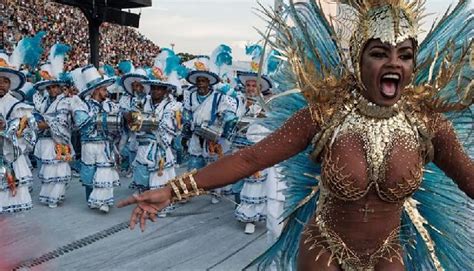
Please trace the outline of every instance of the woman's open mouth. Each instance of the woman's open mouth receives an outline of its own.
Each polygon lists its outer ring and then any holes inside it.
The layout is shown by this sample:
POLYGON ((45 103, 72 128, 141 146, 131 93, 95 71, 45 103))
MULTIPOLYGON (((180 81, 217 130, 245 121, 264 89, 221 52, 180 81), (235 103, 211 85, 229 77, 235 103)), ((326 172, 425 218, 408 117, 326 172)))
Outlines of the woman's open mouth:
POLYGON ((399 90, 400 80, 401 77, 400 74, 394 73, 387 73, 382 76, 382 77, 380 81, 380 91, 382 95, 386 98, 392 99, 393 98, 397 96, 399 90))

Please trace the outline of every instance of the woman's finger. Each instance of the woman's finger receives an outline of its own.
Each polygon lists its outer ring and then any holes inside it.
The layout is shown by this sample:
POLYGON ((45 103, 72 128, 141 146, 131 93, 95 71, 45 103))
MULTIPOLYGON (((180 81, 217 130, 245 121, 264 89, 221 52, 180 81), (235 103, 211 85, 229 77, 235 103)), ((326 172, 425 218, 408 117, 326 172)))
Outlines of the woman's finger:
POLYGON ((151 213, 149 214, 149 218, 152 222, 156 222, 157 220, 157 214, 153 213, 151 213))
POLYGON ((145 211, 143 211, 140 216, 140 227, 142 232, 146 231, 145 230, 146 225, 146 221, 148 217, 148 213, 145 211))
POLYGON ((149 213, 157 213, 161 210, 158 207, 153 204, 144 203, 142 202, 143 203, 138 203, 137 206, 141 208, 143 210, 148 212, 149 213))
POLYGON ((117 205, 118 208, 121 208, 129 205, 134 204, 138 202, 137 199, 137 197, 131 196, 125 199, 120 201, 117 205))
POLYGON ((137 205, 132 212, 130 219, 130 229, 133 230, 138 220, 138 216, 143 212, 137 205))

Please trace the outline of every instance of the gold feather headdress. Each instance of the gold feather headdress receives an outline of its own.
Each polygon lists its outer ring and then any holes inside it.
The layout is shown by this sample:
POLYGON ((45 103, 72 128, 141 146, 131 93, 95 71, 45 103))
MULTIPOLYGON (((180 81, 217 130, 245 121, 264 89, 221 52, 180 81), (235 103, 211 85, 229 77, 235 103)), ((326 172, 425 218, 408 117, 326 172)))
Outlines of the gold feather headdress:
POLYGON ((376 39, 380 39, 382 43, 387 43, 394 46, 408 39, 412 39, 417 43, 417 38, 420 32, 420 22, 423 16, 425 0, 416 0, 412 1, 402 0, 340 0, 340 4, 346 4, 352 7, 354 13, 357 21, 355 28, 351 31, 353 34, 350 40, 350 53, 353 68, 357 76, 360 76, 359 71, 359 67, 360 57, 363 49, 369 40, 376 39))

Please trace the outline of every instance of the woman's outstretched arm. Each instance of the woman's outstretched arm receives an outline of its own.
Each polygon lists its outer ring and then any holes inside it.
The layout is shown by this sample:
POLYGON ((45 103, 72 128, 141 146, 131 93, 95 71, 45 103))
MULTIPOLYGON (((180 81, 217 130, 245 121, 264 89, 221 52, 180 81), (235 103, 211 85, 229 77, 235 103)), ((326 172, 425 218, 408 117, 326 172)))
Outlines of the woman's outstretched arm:
POLYGON ((445 172, 445 174, 456 182, 460 189, 467 194, 470 198, 474 198, 474 162, 467 154, 462 147, 450 122, 439 115, 434 122, 435 133, 432 140, 434 148, 434 162, 439 168, 445 172))
POLYGON ((258 143, 248 148, 242 150, 234 154, 226 156, 211 164, 196 173, 194 177, 199 187, 207 190, 233 183, 258 171, 272 166, 293 156, 306 149, 317 131, 317 125, 312 121, 310 110, 306 108, 299 111, 295 114, 279 129, 258 143))
MULTIPOLYGON (((317 125, 313 122, 309 108, 301 110, 294 115, 279 129, 255 145, 231 155, 227 156, 208 166, 198 171, 193 178, 200 189, 208 190, 213 188, 227 185, 235 182, 258 171, 285 160, 304 150, 311 142, 318 129, 317 125)), ((132 204, 136 204, 130 218, 130 228, 133 229, 138 222, 140 226, 143 232, 144 231, 147 218, 155 222, 159 211, 170 204, 173 196, 173 189, 169 185, 163 188, 155 190, 150 190, 138 195, 134 195, 118 203, 118 207, 124 207, 132 204)), ((183 180, 188 188, 193 187, 190 184, 191 179, 183 180)))

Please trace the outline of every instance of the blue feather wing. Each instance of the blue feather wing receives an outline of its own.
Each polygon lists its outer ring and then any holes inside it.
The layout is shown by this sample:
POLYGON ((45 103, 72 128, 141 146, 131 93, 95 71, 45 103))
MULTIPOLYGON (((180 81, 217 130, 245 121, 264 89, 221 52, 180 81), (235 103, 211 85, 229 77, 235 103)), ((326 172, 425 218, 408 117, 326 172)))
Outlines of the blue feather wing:
MULTIPOLYGON (((425 169, 422 187, 412 196, 417 203, 416 208, 424 222, 423 226, 428 233, 435 247, 435 254, 444 270, 471 270, 474 265, 474 247, 472 241, 474 234, 472 219, 474 215, 474 201, 468 198, 447 175, 431 162, 425 169)), ((452 63, 460 63, 460 68, 438 95, 450 102, 459 101, 462 96, 459 90, 464 90, 472 80, 473 72, 465 53, 471 45, 474 31, 473 13, 469 6, 469 1, 460 1, 451 12, 447 12, 419 46, 417 62, 421 65, 415 77, 415 84, 419 85, 433 82, 444 65, 452 65, 452 63), (449 64, 443 59, 451 53, 449 64), (436 52, 435 48, 438 48, 438 58, 435 57, 436 52)), ((401 236, 405 253, 404 257, 407 270, 434 270, 435 266, 426 242, 405 209, 402 219, 402 226, 401 236)), ((463 112, 453 112, 445 115, 452 123, 457 135, 469 156, 474 158, 473 124, 473 105, 463 112)))
MULTIPOLYGON (((314 213, 316 208, 318 193, 315 193, 311 198, 307 198, 317 186, 318 182, 315 176, 319 175, 320 170, 318 165, 314 164, 308 157, 312 147, 308 147, 308 149, 290 159, 279 164, 284 181, 288 188, 283 192, 285 196, 285 202, 284 211, 281 218, 282 223, 286 220, 286 224, 280 237, 265 253, 253 261, 249 266, 257 265, 259 269, 264 270, 274 261, 282 271, 295 267, 299 242, 304 226, 314 213), (301 204, 306 197, 307 201, 303 204, 301 204)), ((273 111, 263 124, 273 131, 281 126, 287 119, 299 110, 307 106, 306 99, 300 94, 292 94, 281 98, 277 99, 272 102, 271 107, 279 109, 273 111)))
MULTIPOLYGON (((308 156, 313 147, 309 146, 307 150, 280 164, 287 188, 284 192, 285 198, 285 205, 283 214, 281 218, 286 224, 280 238, 262 255, 252 262, 249 266, 257 265, 262 270, 267 268, 272 262, 276 263, 279 269, 284 270, 295 269, 299 243, 304 226, 315 212, 319 195, 317 191, 318 181, 315 177, 320 174, 320 167, 311 161, 308 156)), ((291 47, 293 43, 303 44, 303 49, 310 57, 319 73, 324 69, 336 76, 341 75, 341 62, 340 51, 337 43, 334 39, 334 33, 319 5, 313 0, 308 3, 298 3, 290 6, 286 11, 296 24, 291 30, 293 36, 297 40, 282 39, 282 47, 291 47)), ((302 94, 292 94, 273 100, 270 106, 273 109, 264 123, 269 129, 274 130, 278 128, 291 116, 299 110, 307 106, 307 102, 302 94)), ((282 63, 277 71, 272 77, 278 84, 280 91, 291 89, 297 87, 296 77, 288 63, 282 63)), ((278 33, 279 29, 274 29, 276 37, 285 33, 278 33)))

